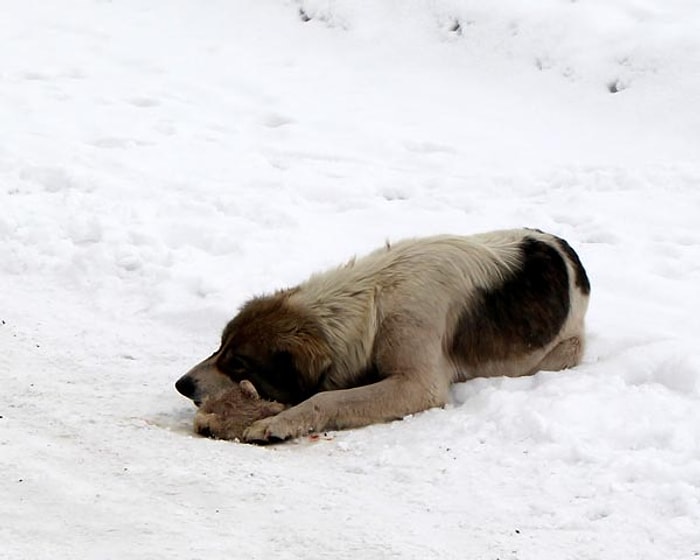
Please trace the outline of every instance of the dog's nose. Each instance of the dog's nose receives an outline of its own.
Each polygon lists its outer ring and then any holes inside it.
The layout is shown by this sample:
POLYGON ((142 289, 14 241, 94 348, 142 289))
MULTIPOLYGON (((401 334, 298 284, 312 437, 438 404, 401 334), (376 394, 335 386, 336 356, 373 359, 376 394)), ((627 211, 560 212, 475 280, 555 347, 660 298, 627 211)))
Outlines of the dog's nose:
POLYGON ((184 396, 188 398, 192 399, 195 393, 196 387, 195 383, 190 376, 186 375, 178 380, 175 384, 177 391, 184 396))

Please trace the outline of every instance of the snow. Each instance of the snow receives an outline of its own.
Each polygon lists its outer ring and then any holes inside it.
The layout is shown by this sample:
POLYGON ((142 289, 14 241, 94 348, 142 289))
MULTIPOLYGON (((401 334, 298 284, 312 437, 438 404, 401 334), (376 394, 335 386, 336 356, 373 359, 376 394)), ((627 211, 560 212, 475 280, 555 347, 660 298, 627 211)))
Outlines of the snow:
POLYGON ((700 9, 694 0, 477 1, 469 0, 244 0, 237 2, 68 0, 54 3, 6 2, 0 22, 0 314, 0 540, 3 558, 414 558, 520 560, 688 559, 700 556, 700 160, 700 9), (264 448, 202 439, 191 434, 193 407, 172 388, 180 374, 215 348, 221 328, 239 305, 254 294, 293 284, 312 273, 400 237, 446 232, 469 233, 526 224, 566 237, 580 254, 593 283, 585 361, 574 370, 519 379, 477 380, 455 386, 451 405, 387 424, 264 448))

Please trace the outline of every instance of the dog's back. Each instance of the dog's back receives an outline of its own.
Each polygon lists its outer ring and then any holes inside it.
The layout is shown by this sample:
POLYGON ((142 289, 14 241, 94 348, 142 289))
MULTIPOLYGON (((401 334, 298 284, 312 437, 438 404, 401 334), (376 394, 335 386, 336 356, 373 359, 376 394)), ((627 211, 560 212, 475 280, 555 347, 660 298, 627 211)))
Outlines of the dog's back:
POLYGON ((319 315, 336 358, 335 371, 328 378, 328 389, 349 386, 357 373, 370 367, 377 336, 386 317, 401 315, 408 321, 419 321, 429 326, 430 336, 439 336, 454 362, 455 377, 460 379, 486 375, 518 375, 530 373, 536 365, 508 364, 509 359, 530 354, 543 354, 559 338, 579 337, 583 348, 583 322, 590 290, 587 276, 576 253, 563 239, 537 230, 513 229, 466 236, 438 236, 404 240, 384 247, 335 269, 314 275, 297 289, 289 299, 319 315))

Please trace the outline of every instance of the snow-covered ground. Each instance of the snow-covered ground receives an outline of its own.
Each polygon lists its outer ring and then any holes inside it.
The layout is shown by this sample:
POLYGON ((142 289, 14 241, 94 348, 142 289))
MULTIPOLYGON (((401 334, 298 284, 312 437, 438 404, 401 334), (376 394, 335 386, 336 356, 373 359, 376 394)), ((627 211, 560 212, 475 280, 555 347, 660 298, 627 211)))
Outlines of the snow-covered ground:
POLYGON ((68 0, 52 2, 6 0, 0 18, 0 553, 1 559, 274 558, 535 560, 690 559, 700 557, 700 10, 696 0, 494 0, 240 0, 68 0), (172 388, 176 377, 215 348, 221 328, 242 302, 256 293, 296 283, 311 273, 397 238, 442 232, 468 233, 525 224, 565 236, 582 256, 593 285, 585 362, 575 370, 523 379, 478 380, 454 387, 454 404, 394 423, 263 448, 191 436, 192 406, 172 388))

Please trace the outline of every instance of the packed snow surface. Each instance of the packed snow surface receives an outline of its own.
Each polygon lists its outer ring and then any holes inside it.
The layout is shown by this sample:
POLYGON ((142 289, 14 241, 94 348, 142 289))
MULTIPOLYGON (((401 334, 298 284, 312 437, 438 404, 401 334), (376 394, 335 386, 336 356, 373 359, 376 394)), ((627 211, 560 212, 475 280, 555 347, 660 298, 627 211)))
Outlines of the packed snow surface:
POLYGON ((2 559, 292 559, 685 560, 700 557, 700 5, 694 0, 495 0, 240 0, 67 0, 58 2, 6 1, 0 19, 0 551, 2 559), (593 281, 585 362, 573 370, 524 378, 478 380, 454 386, 451 405, 386 424, 264 448, 192 436, 193 406, 174 391, 173 381, 216 348, 221 329, 242 302, 254 295, 292 284, 390 240, 436 233, 470 233, 520 225, 541 228, 565 237, 578 251, 593 281))

